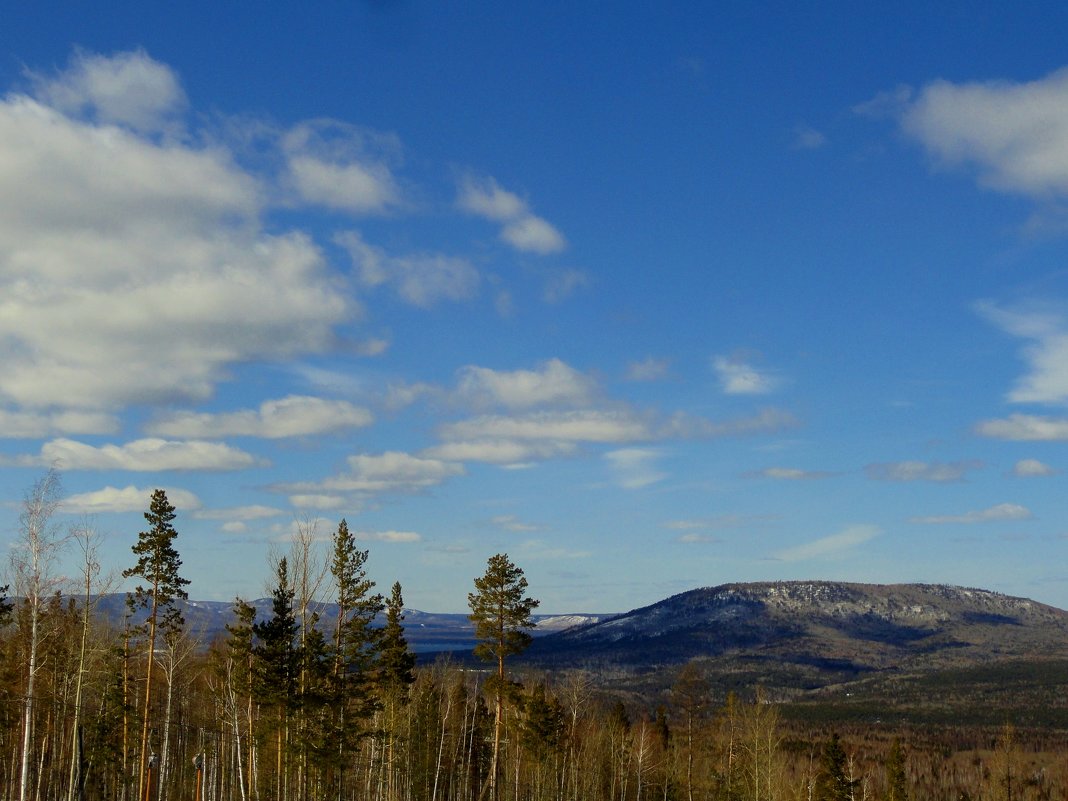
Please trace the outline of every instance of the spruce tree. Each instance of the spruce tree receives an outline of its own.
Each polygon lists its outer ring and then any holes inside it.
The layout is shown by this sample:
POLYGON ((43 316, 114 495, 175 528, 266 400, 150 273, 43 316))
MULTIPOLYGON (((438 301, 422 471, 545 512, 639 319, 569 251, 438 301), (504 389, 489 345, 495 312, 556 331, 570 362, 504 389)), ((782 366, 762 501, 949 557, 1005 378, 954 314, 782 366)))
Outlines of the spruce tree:
POLYGON ((497 779, 506 681, 505 662, 507 657, 520 653, 528 647, 532 639, 527 630, 536 626, 531 615, 540 602, 525 595, 528 585, 522 569, 513 564, 506 554, 497 554, 489 558, 485 575, 474 580, 476 591, 467 595, 471 612, 469 619, 475 624, 475 635, 478 642, 474 650, 475 655, 483 661, 497 661, 497 673, 494 681, 495 709, 494 738, 488 788, 492 798, 497 799, 497 779))
POLYGON ((333 660, 330 681, 329 700, 335 712, 334 727, 338 795, 343 792, 345 766, 365 732, 365 723, 377 710, 377 700, 371 690, 381 631, 372 625, 383 607, 382 595, 371 593, 375 585, 366 575, 367 550, 359 550, 345 520, 341 519, 335 535, 330 569, 337 593, 338 614, 332 642, 333 660))
POLYGON ((404 634, 403 619, 404 621, 402 588, 399 582, 395 582, 391 589, 391 594, 385 606, 385 623, 381 631, 377 673, 379 690, 385 697, 404 703, 408 689, 415 679, 414 672, 416 661, 415 655, 410 649, 404 634))
POLYGON ((184 588, 190 582, 178 575, 182 562, 173 544, 178 532, 171 525, 176 516, 174 506, 170 504, 164 490, 156 489, 152 496, 149 509, 144 516, 150 527, 141 533, 132 550, 138 558, 134 566, 123 571, 123 578, 140 577, 146 584, 137 586, 127 598, 130 609, 147 609, 146 674, 139 770, 139 798, 147 800, 150 782, 146 781, 150 724, 150 706, 152 690, 152 669, 155 659, 156 642, 159 631, 178 631, 185 623, 176 601, 188 597, 184 588))
POLYGON ((846 767, 847 757, 837 734, 834 733, 829 741, 825 744, 821 754, 820 765, 815 779, 814 792, 814 801, 851 801, 855 784, 846 776, 846 767))
POLYGON ((290 715, 296 704, 300 654, 295 642, 299 626, 293 611, 294 588, 288 574, 288 561, 284 557, 279 560, 276 570, 276 584, 272 591, 272 617, 252 625, 256 643, 253 648, 254 660, 254 694, 256 701, 275 710, 276 759, 275 798, 283 798, 286 762, 285 736, 290 715))
POLYGON ((885 763, 886 779, 887 784, 886 801, 908 801, 907 787, 904 755, 900 740, 895 738, 892 744, 885 763))

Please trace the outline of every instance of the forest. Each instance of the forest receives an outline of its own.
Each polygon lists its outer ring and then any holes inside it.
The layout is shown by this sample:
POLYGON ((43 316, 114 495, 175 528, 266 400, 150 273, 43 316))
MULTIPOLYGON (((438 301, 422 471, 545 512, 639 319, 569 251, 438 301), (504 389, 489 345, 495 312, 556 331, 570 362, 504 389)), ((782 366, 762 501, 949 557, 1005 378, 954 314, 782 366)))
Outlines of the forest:
POLYGON ((674 669, 668 691, 649 698, 614 692, 612 677, 581 669, 541 673, 519 664, 538 601, 530 596, 524 572, 504 554, 492 555, 469 595, 478 662, 445 655, 419 666, 405 639, 402 587, 396 583, 384 595, 366 575, 369 551, 359 549, 344 519, 326 542, 299 531, 287 553, 271 560, 271 612, 260 620, 248 602, 236 598, 226 635, 205 643, 183 620, 177 601, 186 597, 173 508, 162 489, 155 492, 124 577, 137 580, 122 626, 97 615, 93 604, 108 580, 97 558, 98 537, 85 525, 63 531, 52 521, 60 503, 58 475, 51 471, 26 493, 0 623, 0 795, 21 801, 178 801, 311 801, 840 801, 1017 801, 1065 798, 1068 790, 1063 732, 1015 728, 1010 720, 995 729, 804 723, 759 688, 715 698, 699 660, 674 669), (60 554, 73 547, 83 559, 79 587, 55 573, 60 554), (337 615, 321 616, 325 601, 336 605, 337 615))

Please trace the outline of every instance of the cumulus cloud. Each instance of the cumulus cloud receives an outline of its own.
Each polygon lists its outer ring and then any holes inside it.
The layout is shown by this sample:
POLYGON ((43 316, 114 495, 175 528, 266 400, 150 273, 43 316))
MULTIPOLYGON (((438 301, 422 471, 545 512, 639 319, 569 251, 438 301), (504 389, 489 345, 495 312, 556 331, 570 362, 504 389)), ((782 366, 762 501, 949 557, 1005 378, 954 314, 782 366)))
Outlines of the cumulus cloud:
POLYGON ((655 462, 661 455, 659 451, 653 449, 633 448, 625 448, 607 452, 604 457, 615 475, 618 484, 625 489, 639 489, 660 481, 666 478, 667 474, 656 469, 655 462))
POLYGON ((86 411, 32 412, 0 409, 0 438, 12 439, 27 438, 41 438, 57 434, 114 434, 120 426, 115 415, 86 411))
POLYGON ((456 204, 463 211, 502 224, 501 238, 515 249, 544 255, 561 251, 567 246, 563 236, 552 224, 530 212, 527 202, 517 195, 504 189, 491 177, 480 179, 469 175, 460 179, 456 204))
POLYGON ((1065 323, 1065 314, 1059 309, 1038 305, 1004 308, 988 303, 977 306, 979 313, 1009 334, 1026 342, 1021 353, 1030 370, 1018 380, 1008 395, 1008 401, 1019 403, 1051 403, 1062 404, 1068 401, 1068 327, 1065 323))
POLYGON ((130 404, 207 398, 232 365, 254 359, 281 359, 325 350, 333 341, 332 327, 359 311, 312 241, 300 232, 264 233, 261 221, 265 193, 257 179, 236 166, 227 151, 145 134, 176 101, 177 91, 164 89, 169 71, 140 52, 106 57, 83 57, 73 70, 38 86, 39 98, 11 93, 0 100, 0 332, 5 370, 0 371, 0 401, 24 408, 113 408, 130 404), (76 116, 78 102, 96 109, 94 115, 76 116))
POLYGON ((351 456, 347 461, 349 470, 318 482, 304 482, 276 485, 273 490, 294 495, 335 496, 339 493, 354 494, 409 493, 424 490, 464 473, 462 465, 439 460, 414 456, 401 452, 386 452, 373 455, 363 454, 351 456))
POLYGON ((225 471, 246 469, 260 464, 256 458, 245 452, 222 443, 199 441, 173 441, 156 438, 135 440, 122 445, 95 446, 64 438, 49 441, 43 445, 38 456, 15 457, 7 462, 22 465, 54 466, 61 470, 119 470, 141 472, 184 470, 225 471))
POLYGON ((909 522, 917 524, 971 524, 1012 520, 1015 521, 1032 519, 1033 515, 1028 509, 1020 505, 1008 503, 1003 503, 983 510, 972 511, 959 515, 927 516, 909 518, 909 522))
POLYGON ((1068 440, 1068 418, 1058 418, 1021 414, 1013 414, 1007 418, 982 421, 976 427, 976 432, 984 436, 1015 441, 1059 441, 1068 440))
MULTIPOLYGON (((65 498, 61 505, 62 511, 73 514, 99 514, 110 513, 145 512, 149 507, 155 487, 138 488, 132 484, 122 488, 107 486, 100 490, 72 495, 65 498)), ((185 511, 200 510, 202 503, 196 495, 185 490, 173 488, 165 488, 169 502, 177 509, 185 511)))
POLYGON ((941 80, 930 83, 897 107, 898 118, 905 133, 919 142, 938 163, 952 166, 971 165, 977 169, 982 183, 999 189, 1038 196, 1068 193, 1068 69, 1061 69, 1037 80, 1026 82, 998 81, 957 83, 941 80))
POLYGON ((804 561, 822 558, 829 558, 839 556, 878 536, 881 532, 878 527, 871 525, 856 525, 848 527, 840 532, 797 546, 779 551, 774 555, 776 559, 783 561, 804 561))
POLYGON ((370 425, 373 420, 370 411, 345 401, 321 399, 316 397, 291 395, 281 399, 265 401, 258 409, 216 414, 185 412, 178 412, 159 419, 147 427, 147 433, 163 436, 190 438, 218 438, 230 436, 246 436, 272 439, 323 434, 370 425))
POLYGON ((361 530, 354 532, 353 536, 358 541, 369 541, 389 543, 414 543, 422 541, 422 537, 419 533, 411 531, 385 530, 387 531, 373 531, 361 530))
POLYGON ((187 101, 177 75, 167 66, 155 61, 143 49, 108 56, 76 51, 67 68, 54 77, 35 72, 30 74, 36 98, 71 117, 87 117, 100 123, 126 126, 138 131, 148 133, 176 129, 176 116, 186 109, 187 101))
POLYGON ((773 392, 778 386, 780 382, 776 376, 759 370, 745 361, 731 357, 718 356, 713 358, 712 363, 713 368, 719 378, 723 391, 727 394, 747 395, 766 394, 773 392))
POLYGON ((416 307, 429 308, 443 301, 460 301, 469 299, 477 294, 480 281, 479 273, 466 259, 434 253, 424 253, 396 256, 388 254, 382 249, 367 243, 357 231, 346 231, 335 236, 334 241, 349 253, 358 280, 366 287, 372 288, 387 285, 393 288, 403 300, 416 307))
POLYGON ((401 192, 392 173, 391 164, 400 148, 395 138, 372 133, 358 127, 332 120, 316 120, 297 125, 282 138, 282 148, 287 158, 288 180, 301 201, 355 214, 382 212, 400 204, 401 192))
POLYGON ((878 463, 868 465, 864 468, 869 479, 876 480, 901 482, 926 481, 939 483, 961 481, 968 472, 982 467, 982 463, 977 461, 965 461, 950 463, 929 463, 921 461, 902 461, 900 462, 878 463))
POLYGON ((502 406, 512 409, 522 409, 540 406, 566 405, 571 406, 588 404, 597 394, 596 384, 592 379, 556 358, 546 361, 535 370, 497 371, 485 367, 469 366, 460 369, 457 393, 465 401, 477 407, 502 406))
POLYGON ((1019 477, 1037 477, 1054 475, 1060 472, 1049 465, 1042 462, 1036 459, 1023 459, 1016 462, 1013 469, 1013 474, 1019 477))
POLYGON ((577 447, 573 442, 550 441, 544 442, 519 441, 512 439, 476 439, 467 441, 447 442, 426 449, 420 454, 428 458, 459 462, 473 461, 506 466, 525 465, 533 461, 538 461, 575 454, 577 447))
POLYGON ((445 441, 520 440, 554 440, 562 442, 621 443, 650 439, 653 435, 648 421, 628 411, 577 410, 573 411, 544 411, 514 416, 482 416, 445 425, 439 428, 439 435, 445 441))

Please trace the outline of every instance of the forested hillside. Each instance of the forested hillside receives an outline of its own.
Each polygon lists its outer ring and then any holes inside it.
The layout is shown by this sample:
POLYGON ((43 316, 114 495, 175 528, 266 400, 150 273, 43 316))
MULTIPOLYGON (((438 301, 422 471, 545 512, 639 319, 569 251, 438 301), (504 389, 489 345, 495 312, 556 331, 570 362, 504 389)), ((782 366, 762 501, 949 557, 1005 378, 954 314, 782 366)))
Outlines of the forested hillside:
MULTIPOLYGON (((835 718, 827 709, 850 706, 852 695, 786 700, 744 681, 726 695, 716 684, 715 659, 690 659, 650 678, 648 670, 536 669, 521 661, 538 601, 528 595, 524 572, 502 553, 488 559, 486 575, 472 578, 471 606, 481 664, 445 657, 418 669, 406 635, 401 585, 384 593, 366 577, 368 551, 358 549, 345 521, 340 521, 329 545, 298 535, 288 553, 274 561, 269 609, 236 599, 225 632, 206 643, 182 615, 185 578, 176 544, 176 514, 163 492, 156 493, 126 571, 139 585, 121 622, 95 608, 100 571, 91 530, 62 535, 50 524, 56 501, 47 478, 29 495, 0 640, 0 797, 16 799, 129 801, 133 799, 447 801, 486 799, 604 801, 859 801, 863 799, 1051 799, 1068 793, 1061 732, 999 720, 986 726, 916 725, 907 719, 886 723, 868 716, 869 705, 835 718), (81 589, 58 583, 50 561, 61 548, 79 548, 85 559, 81 589), (322 621, 317 609, 328 602, 335 612, 322 621)), ((886 701, 900 687, 871 685, 886 701)), ((1064 706, 1064 698, 1054 693, 1045 703, 1064 706)))

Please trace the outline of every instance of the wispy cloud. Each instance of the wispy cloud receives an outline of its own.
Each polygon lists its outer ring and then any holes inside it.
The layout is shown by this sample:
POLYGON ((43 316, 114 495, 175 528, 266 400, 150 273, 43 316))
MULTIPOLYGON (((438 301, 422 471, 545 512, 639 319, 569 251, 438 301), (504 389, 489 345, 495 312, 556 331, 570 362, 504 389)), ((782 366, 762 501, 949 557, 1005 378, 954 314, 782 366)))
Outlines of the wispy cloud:
POLYGON ((660 458, 661 454, 658 450, 641 448, 625 448, 607 452, 604 457, 615 475, 618 484, 625 489, 640 489, 663 480, 667 477, 667 473, 657 470, 655 466, 656 460, 660 458))
POLYGON ((429 309, 444 301, 465 301, 477 295, 481 279, 477 270, 467 259, 438 253, 415 253, 398 256, 389 254, 383 249, 366 242, 360 233, 352 230, 336 234, 333 241, 349 253, 358 281, 366 288, 375 288, 385 285, 393 288, 402 300, 413 306, 429 309))
POLYGON ((777 560, 786 561, 802 561, 839 556, 878 536, 881 532, 878 527, 871 525, 855 525, 847 528, 838 533, 821 538, 801 545, 779 551, 774 556, 777 560))
POLYGON ((865 472, 869 479, 873 480, 903 482, 924 481, 940 483, 962 481, 968 472, 982 468, 982 462, 971 460, 949 463, 929 463, 921 461, 906 461, 870 464, 865 467, 865 472))
POLYGON ((491 518, 490 522, 494 527, 511 532, 534 532, 542 530, 542 526, 532 524, 524 522, 514 515, 509 514, 507 515, 499 515, 491 518))
POLYGON ((825 479, 834 475, 833 473, 821 471, 816 471, 785 467, 771 467, 760 470, 756 474, 757 476, 770 479, 790 481, 804 481, 825 479))
POLYGON ((1008 400, 1015 403, 1045 403, 1062 404, 1068 401, 1068 328, 1064 311, 1045 304, 1034 304, 1005 308, 989 303, 977 305, 979 313, 1007 333, 1026 342, 1022 350, 1022 355, 1030 370, 1018 380, 1008 395, 1008 400))
POLYGON ((1068 440, 1068 418, 1059 418, 1021 414, 1014 414, 1005 419, 994 419, 983 421, 976 426, 976 431, 981 435, 994 438, 1017 441, 1059 441, 1068 440))
POLYGON ((1030 510, 1020 505, 1008 503, 1004 503, 982 510, 972 511, 958 515, 926 516, 909 518, 909 523, 938 525, 945 524, 971 524, 1012 520, 1015 521, 1032 519, 1033 515, 1030 510))
POLYGON ((735 357, 717 356, 712 359, 712 366, 719 378, 723 390, 726 394, 737 395, 757 395, 768 394, 776 390, 781 382, 779 378, 771 373, 760 370, 747 361, 735 357))
POLYGON ((643 360, 629 363, 627 370, 627 380, 637 382, 648 382, 662 380, 668 376, 670 367, 670 361, 666 359, 660 359, 652 357, 648 357, 643 360))

